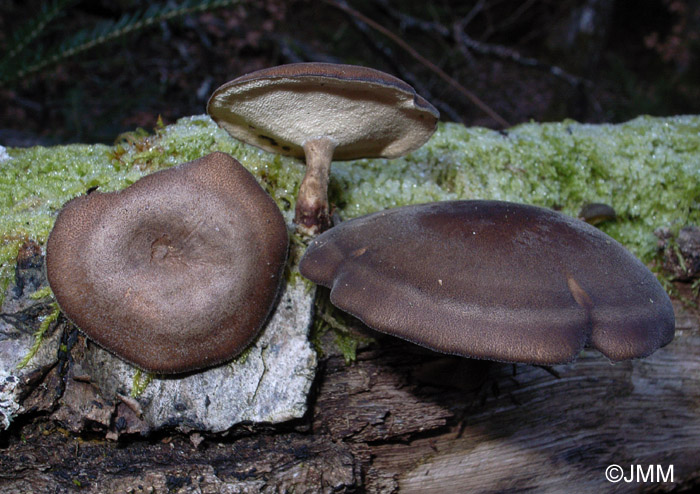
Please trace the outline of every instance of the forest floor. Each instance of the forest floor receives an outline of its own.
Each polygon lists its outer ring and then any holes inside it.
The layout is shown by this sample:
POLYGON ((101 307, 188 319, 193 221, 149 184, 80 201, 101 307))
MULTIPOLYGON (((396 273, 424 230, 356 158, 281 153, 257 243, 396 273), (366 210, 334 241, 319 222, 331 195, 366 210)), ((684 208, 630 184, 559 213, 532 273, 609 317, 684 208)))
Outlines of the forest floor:
MULTIPOLYGON (((81 33, 88 38, 95 28, 134 14, 143 3, 126 0, 119 2, 56 2, 69 5, 0 70, 0 143, 9 146, 74 142, 113 142, 121 133, 141 127, 151 130, 160 115, 167 124, 183 116, 204 113, 207 99, 216 87, 246 72, 279 64, 313 60, 368 65, 404 78, 441 111, 443 120, 500 128, 526 121, 551 121, 571 118, 584 122, 621 122, 641 114, 668 115, 700 112, 700 90, 696 30, 700 9, 692 0, 671 2, 659 0, 600 2, 569 0, 563 2, 502 0, 497 2, 443 2, 399 7, 386 0, 338 1, 294 1, 234 2, 228 7, 183 16, 134 31, 71 57, 58 57, 58 61, 21 77, 16 75, 34 60, 51 59, 51 50, 81 33)), ((1 2, 0 8, 0 53, 9 53, 22 24, 40 18, 44 2, 1 2)))

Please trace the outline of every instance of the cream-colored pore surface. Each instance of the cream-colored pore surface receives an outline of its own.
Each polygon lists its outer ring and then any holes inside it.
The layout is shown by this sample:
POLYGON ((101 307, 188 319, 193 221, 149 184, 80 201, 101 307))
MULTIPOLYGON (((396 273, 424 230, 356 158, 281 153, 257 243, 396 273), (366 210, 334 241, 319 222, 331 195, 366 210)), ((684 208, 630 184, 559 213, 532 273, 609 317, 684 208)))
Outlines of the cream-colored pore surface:
POLYGON ((335 159, 347 159, 375 156, 392 157, 401 155, 421 145, 431 134, 434 128, 434 118, 427 111, 417 108, 414 103, 414 95, 394 88, 368 83, 351 83, 347 86, 316 83, 312 85, 274 81, 253 81, 224 88, 215 98, 216 102, 210 109, 212 116, 234 137, 272 151, 296 155, 304 154, 299 148, 305 141, 320 137, 329 137, 338 143, 335 159))

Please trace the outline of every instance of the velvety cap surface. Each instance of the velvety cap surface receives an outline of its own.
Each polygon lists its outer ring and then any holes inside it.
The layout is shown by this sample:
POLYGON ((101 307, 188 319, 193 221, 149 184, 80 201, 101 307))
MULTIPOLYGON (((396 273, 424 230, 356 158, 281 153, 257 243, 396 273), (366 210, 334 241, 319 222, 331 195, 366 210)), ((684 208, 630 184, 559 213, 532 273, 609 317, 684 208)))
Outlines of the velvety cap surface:
POLYGON ((200 159, 147 176, 122 191, 81 196, 68 202, 58 216, 47 243, 46 266, 50 285, 63 312, 89 337, 112 352, 146 370, 161 373, 183 372, 209 366, 231 358, 244 349, 262 327, 275 300, 287 254, 288 237, 285 223, 275 203, 258 184, 253 176, 234 159, 223 153, 214 153, 200 159))
POLYGON ((207 111, 216 122, 235 138, 272 152, 299 157, 305 156, 302 146, 309 139, 328 137, 336 143, 334 159, 341 160, 377 157, 391 158, 400 156, 420 147, 434 133, 439 113, 408 84, 386 73, 365 67, 320 63, 303 63, 279 66, 246 74, 219 87, 210 98, 207 111))
POLYGON ((594 347, 614 361, 648 355, 672 340, 675 326, 673 310, 669 298, 651 272, 619 243, 590 225, 560 213, 537 207, 494 201, 454 201, 402 207, 347 221, 315 238, 299 264, 302 275, 331 289, 331 302, 373 328, 446 353, 498 361, 549 364, 563 363, 573 360, 586 344, 594 347))

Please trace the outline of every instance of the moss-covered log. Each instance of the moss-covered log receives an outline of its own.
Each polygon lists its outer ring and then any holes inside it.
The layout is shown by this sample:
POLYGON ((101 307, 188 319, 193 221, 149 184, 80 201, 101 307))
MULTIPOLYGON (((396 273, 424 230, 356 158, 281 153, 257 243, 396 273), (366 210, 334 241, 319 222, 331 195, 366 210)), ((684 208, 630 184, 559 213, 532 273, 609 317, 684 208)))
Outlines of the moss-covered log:
MULTIPOLYGON (((677 321, 676 340, 647 359, 612 365, 595 351, 585 351, 576 362, 547 369, 523 365, 488 364, 433 353, 396 339, 374 333, 338 313, 323 313, 324 324, 350 323, 350 333, 319 332, 314 342, 322 359, 305 417, 281 425, 257 424, 240 425, 221 435, 165 429, 147 439, 129 432, 129 398, 107 413, 104 403, 94 399, 89 376, 67 369, 85 344, 67 324, 54 325, 47 335, 59 353, 58 363, 36 371, 22 402, 27 411, 0 435, 0 485, 3 492, 55 492, 81 488, 83 492, 485 492, 523 490, 542 492, 630 492, 684 489, 700 483, 700 379, 700 314, 695 306, 699 298, 690 283, 666 283, 673 292, 677 321), (60 410, 65 391, 87 397, 83 433, 67 432, 66 412, 60 410), (604 476, 609 465, 618 464, 627 478, 638 465, 647 476, 611 483, 604 476), (105 438, 120 419, 125 423, 117 441, 105 438)), ((345 219, 396 205, 445 199, 494 198, 555 207, 575 216, 584 204, 602 202, 614 207, 618 218, 600 226, 649 263, 658 245, 653 231, 664 226, 672 231, 700 222, 700 117, 658 119, 645 117, 620 125, 583 125, 572 122, 522 125, 503 133, 445 124, 424 148, 398 161, 374 160, 332 164, 330 200, 345 219)), ((252 171, 290 219, 303 164, 236 143, 204 117, 192 117, 148 135, 133 133, 114 146, 73 146, 8 150, 11 159, 0 164, 0 198, 5 211, 0 222, 3 284, 11 284, 21 245, 42 246, 62 203, 92 188, 115 190, 150 172, 220 150, 231 153, 252 171)), ((49 299, 22 312, 3 312, 3 331, 31 332, 50 314, 49 299)), ((0 375, 0 396, 9 383, 0 375)))
MULTIPOLYGON (((575 216, 585 204, 600 202, 614 207, 619 220, 602 226, 604 230, 647 261, 654 249, 653 230, 658 227, 700 223, 700 116, 664 118, 642 117, 620 125, 594 125, 569 122, 521 125, 504 132, 447 123, 441 125, 427 144, 410 155, 396 160, 364 160, 332 164, 330 200, 340 215, 349 218, 391 207, 415 203, 454 199, 500 199, 556 208, 575 216)), ((232 154, 252 172, 287 214, 293 209, 295 195, 305 169, 301 161, 267 153, 234 140, 207 117, 197 116, 181 119, 177 124, 156 129, 153 135, 141 131, 122 136, 114 146, 78 145, 8 149, 9 158, 0 166, 0 206, 5 211, 0 220, 0 281, 8 282, 20 244, 27 236, 43 245, 61 204, 94 188, 109 191, 125 187, 142 176, 162 168, 189 161, 218 150, 232 154)))

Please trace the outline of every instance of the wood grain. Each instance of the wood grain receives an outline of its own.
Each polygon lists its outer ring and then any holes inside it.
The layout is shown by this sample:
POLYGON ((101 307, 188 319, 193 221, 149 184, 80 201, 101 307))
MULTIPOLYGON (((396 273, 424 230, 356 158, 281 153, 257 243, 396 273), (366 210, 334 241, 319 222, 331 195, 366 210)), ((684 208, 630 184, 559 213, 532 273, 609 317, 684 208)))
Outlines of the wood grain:
POLYGON ((326 352, 311 401, 311 411, 305 419, 276 427, 260 425, 241 427, 226 434, 203 437, 167 434, 147 439, 135 436, 109 442, 98 432, 69 433, 42 411, 0 437, 0 492, 67 492, 81 486, 81 492, 340 492, 398 493, 497 492, 682 492, 700 484, 700 332, 698 312, 676 301, 677 331, 675 341, 646 359, 613 364, 595 351, 585 351, 576 362, 547 369, 525 365, 507 365, 467 360, 431 352, 394 338, 361 330, 377 339, 359 350, 357 362, 347 365, 334 347, 330 333, 323 341, 326 352), (614 462, 629 472, 630 465, 673 467, 674 482, 610 483, 605 478, 605 468, 614 462))

